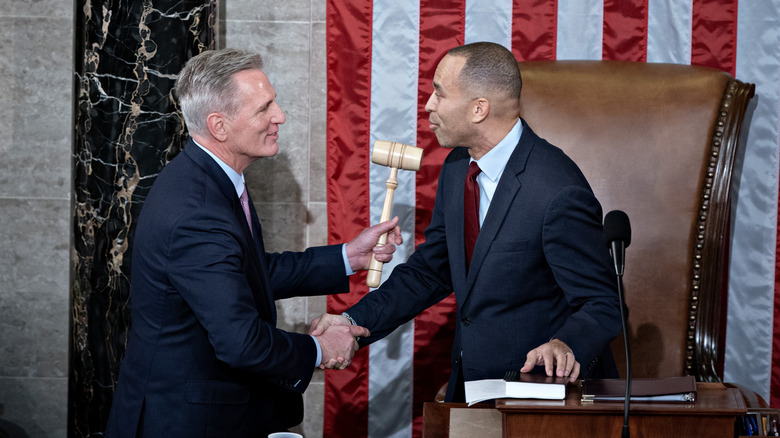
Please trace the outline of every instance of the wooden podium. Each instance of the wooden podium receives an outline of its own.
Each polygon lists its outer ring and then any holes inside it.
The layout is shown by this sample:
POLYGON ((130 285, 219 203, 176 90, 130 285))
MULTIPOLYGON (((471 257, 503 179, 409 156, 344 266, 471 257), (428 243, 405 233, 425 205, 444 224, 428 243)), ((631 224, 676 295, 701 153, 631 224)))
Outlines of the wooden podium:
MULTIPOLYGON (((485 403, 468 408, 466 410, 483 409, 478 412, 469 412, 485 419, 480 426, 484 431, 480 436, 524 437, 620 437, 623 423, 623 402, 582 402, 578 383, 568 385, 566 400, 558 401, 515 399, 502 399, 494 401, 496 405, 485 403)), ((735 422, 738 417, 746 414, 747 410, 740 390, 717 383, 697 383, 697 399, 695 403, 644 403, 634 402, 630 403, 629 425, 631 438, 650 437, 734 437, 735 422)), ((454 403, 425 403, 423 417, 423 438, 458 437, 465 434, 450 429, 451 415, 459 414, 467 405, 454 403)), ((469 419, 469 424, 478 423, 469 419)))

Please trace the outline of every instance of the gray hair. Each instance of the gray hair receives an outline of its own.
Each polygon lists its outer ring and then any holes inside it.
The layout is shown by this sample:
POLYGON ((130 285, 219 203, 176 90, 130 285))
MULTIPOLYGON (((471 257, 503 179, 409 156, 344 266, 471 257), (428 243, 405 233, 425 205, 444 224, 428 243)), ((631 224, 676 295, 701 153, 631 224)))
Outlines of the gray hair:
POLYGON ((522 85, 521 75, 517 60, 509 50, 499 44, 488 42, 477 42, 453 48, 447 53, 452 56, 462 57, 466 60, 458 79, 462 90, 471 90, 472 98, 487 97, 492 94, 498 94, 507 99, 519 102, 522 85))
POLYGON ((190 59, 180 73, 176 81, 175 87, 183 116, 188 129, 192 133, 205 136, 207 134, 206 119, 209 114, 217 112, 232 116, 238 112, 241 101, 237 96, 236 85, 233 79, 233 75, 244 70, 263 70, 263 60, 260 54, 229 48, 218 50, 206 51, 190 59))

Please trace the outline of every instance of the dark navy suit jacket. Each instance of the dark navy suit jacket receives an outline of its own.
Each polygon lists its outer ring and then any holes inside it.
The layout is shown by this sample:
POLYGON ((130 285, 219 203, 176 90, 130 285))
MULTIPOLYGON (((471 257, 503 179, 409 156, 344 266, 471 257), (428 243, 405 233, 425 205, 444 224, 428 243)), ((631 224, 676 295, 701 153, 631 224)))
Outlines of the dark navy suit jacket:
POLYGON ((562 151, 540 138, 523 121, 523 133, 503 172, 476 242, 470 268, 466 269, 464 235, 464 183, 470 158, 465 148, 455 148, 447 157, 441 169, 431 223, 425 231, 425 240, 407 262, 396 267, 384 283, 347 311, 356 323, 370 329, 372 336, 360 342, 366 344, 375 341, 454 291, 457 303, 456 331, 452 353, 452 370, 446 399, 451 402, 456 385, 456 371, 461 367, 465 381, 503 377, 506 371, 521 369, 529 351, 557 337, 570 346, 581 365, 583 377, 617 377, 609 343, 621 330, 619 301, 611 258, 603 240, 601 207, 580 170, 562 151))
POLYGON ((294 296, 346 292, 349 288, 340 246, 312 248, 300 253, 266 254, 260 224, 252 206, 253 239, 233 184, 214 160, 190 140, 185 149, 160 172, 143 206, 133 244, 133 260, 131 284, 132 323, 127 349, 121 366, 107 433, 111 437, 257 437, 301 423, 303 411, 301 394, 310 382, 315 366, 317 346, 307 334, 289 333, 276 328, 275 300, 294 296))

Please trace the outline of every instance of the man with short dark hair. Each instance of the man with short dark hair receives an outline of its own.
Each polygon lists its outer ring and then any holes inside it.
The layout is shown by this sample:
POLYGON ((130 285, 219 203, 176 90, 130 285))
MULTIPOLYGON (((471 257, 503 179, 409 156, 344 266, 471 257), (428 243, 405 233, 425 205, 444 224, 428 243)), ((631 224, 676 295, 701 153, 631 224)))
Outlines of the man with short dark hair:
POLYGON ((495 43, 476 43, 454 48, 439 63, 433 80, 434 90, 425 107, 429 114, 429 125, 442 147, 452 148, 441 169, 431 223, 425 231, 425 240, 407 262, 396 267, 384 284, 340 315, 324 315, 312 321, 311 334, 318 334, 326 327, 353 323, 369 328, 372 336, 360 340, 362 346, 378 340, 454 291, 457 303, 456 330, 452 354, 452 371, 445 400, 464 401, 464 381, 504 377, 506 371, 538 372, 570 378, 618 376, 609 345, 621 329, 619 300, 609 254, 602 240, 602 210, 579 168, 560 150, 537 136, 520 116, 521 74, 516 60, 509 50, 495 43))

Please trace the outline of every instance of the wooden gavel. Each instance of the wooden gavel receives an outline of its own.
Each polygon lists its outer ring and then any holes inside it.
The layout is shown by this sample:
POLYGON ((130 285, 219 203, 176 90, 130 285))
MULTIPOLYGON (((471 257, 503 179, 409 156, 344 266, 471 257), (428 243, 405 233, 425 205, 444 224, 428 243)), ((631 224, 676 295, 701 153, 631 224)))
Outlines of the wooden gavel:
MULTIPOLYGON (((390 219, 394 191, 397 186, 397 175, 398 169, 417 171, 420 169, 423 150, 417 147, 395 142, 377 140, 374 144, 372 159, 373 163, 391 168, 390 176, 386 182, 386 193, 380 222, 384 222, 390 219)), ((378 287, 381 278, 383 263, 376 260, 375 256, 372 254, 368 271, 367 282, 368 287, 378 287)), ((387 234, 383 234, 376 245, 385 245, 387 241, 387 234)))

